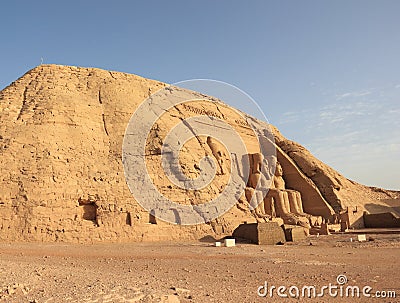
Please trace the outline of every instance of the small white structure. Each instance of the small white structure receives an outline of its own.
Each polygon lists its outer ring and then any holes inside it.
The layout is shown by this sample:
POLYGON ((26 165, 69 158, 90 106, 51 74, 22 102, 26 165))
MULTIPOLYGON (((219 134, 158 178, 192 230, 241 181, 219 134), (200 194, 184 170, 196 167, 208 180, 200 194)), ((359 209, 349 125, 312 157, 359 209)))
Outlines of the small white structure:
POLYGON ((361 234, 363 235, 358 235, 358 241, 361 242, 367 241, 366 236, 365 234, 361 234))
POLYGON ((215 247, 221 247, 221 242, 215 242, 215 247))
POLYGON ((235 245, 235 239, 225 239, 224 241, 225 247, 234 247, 235 245))

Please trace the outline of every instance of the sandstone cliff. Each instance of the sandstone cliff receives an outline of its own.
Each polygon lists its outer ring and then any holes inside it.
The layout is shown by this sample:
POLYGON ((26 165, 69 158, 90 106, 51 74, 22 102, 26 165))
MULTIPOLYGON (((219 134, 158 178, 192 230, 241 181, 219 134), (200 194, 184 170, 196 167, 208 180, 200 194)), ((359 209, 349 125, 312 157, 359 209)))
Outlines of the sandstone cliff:
MULTIPOLYGON (((198 239, 205 236, 229 234, 240 222, 252 220, 251 213, 235 206, 226 214, 210 223, 192 226, 175 226, 155 220, 133 198, 126 184, 121 159, 121 148, 127 124, 132 114, 140 103, 154 92, 166 86, 160 82, 133 75, 91 68, 51 65, 42 65, 33 69, 0 92, 0 239, 9 240, 69 241, 73 242, 187 239, 198 239)), ((316 214, 329 216, 334 210, 338 212, 349 206, 360 207, 372 212, 396 210, 398 193, 364 186, 347 179, 315 158, 300 145, 286 139, 275 129, 275 140, 278 147, 278 159, 287 171, 284 177, 288 187, 298 190, 307 187, 305 191, 306 208, 312 209, 316 204, 316 214)), ((150 137, 148 160, 158 166, 157 155, 151 152, 157 149, 157 140, 162 137, 162 127, 154 129, 150 137)), ((189 175, 198 173, 194 165, 200 155, 190 151, 182 158, 189 175)), ((203 142, 191 142, 194 151, 204 150, 208 153, 205 137, 203 142)), ((153 177, 165 190, 170 187, 155 173, 153 177)), ((218 193, 218 185, 204 194, 204 199, 218 193)), ((181 203, 191 199, 190 195, 181 194, 181 203)), ((224 181, 223 175, 217 183, 224 181)))
POLYGON ((371 213, 380 212, 393 211, 400 214, 399 204, 400 192, 396 191, 387 190, 375 187, 369 187, 348 179, 333 169, 316 158, 305 148, 297 143, 287 139, 274 127, 275 142, 296 164, 306 176, 312 180, 328 203, 337 211, 343 210, 349 207, 351 208, 360 207, 371 213))

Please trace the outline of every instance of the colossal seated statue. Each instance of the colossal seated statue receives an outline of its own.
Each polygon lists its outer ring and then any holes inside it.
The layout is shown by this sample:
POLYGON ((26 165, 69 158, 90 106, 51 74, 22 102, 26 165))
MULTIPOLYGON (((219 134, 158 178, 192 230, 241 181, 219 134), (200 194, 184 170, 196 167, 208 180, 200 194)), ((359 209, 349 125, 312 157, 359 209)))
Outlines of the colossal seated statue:
POLYGON ((304 213, 302 203, 301 196, 300 192, 294 190, 286 189, 285 182, 283 178, 283 170, 281 165, 278 161, 276 164, 275 174, 273 180, 273 185, 272 189, 276 189, 283 192, 284 196, 285 208, 286 212, 291 212, 300 215, 304 216, 308 215, 304 213))
POLYGON ((285 188, 285 182, 283 178, 283 171, 282 167, 279 162, 276 162, 275 174, 274 175, 272 185, 264 199, 264 208, 266 213, 272 212, 273 209, 277 216, 282 218, 286 224, 299 225, 307 228, 311 227, 310 223, 309 216, 303 212, 301 197, 300 192, 291 190, 285 188))
POLYGON ((299 225, 308 228, 317 223, 318 219, 304 212, 300 192, 290 189, 286 189, 285 182, 283 178, 283 169, 279 162, 276 161, 276 157, 269 160, 277 164, 273 177, 269 173, 267 160, 260 153, 249 155, 251 168, 248 182, 246 190, 246 198, 249 204, 254 207, 253 213, 259 222, 264 220, 268 220, 272 218, 281 217, 286 224, 299 225))

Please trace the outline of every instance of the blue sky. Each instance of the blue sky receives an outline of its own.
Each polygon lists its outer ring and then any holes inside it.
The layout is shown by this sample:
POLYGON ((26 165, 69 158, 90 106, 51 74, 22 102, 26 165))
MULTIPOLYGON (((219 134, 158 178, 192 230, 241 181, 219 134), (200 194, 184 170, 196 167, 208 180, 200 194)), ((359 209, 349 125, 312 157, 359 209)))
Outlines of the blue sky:
POLYGON ((161 1, 10 1, 1 4, 0 88, 4 87, 41 62, 81 66, 88 66, 132 73, 169 83, 196 78, 207 78, 228 82, 249 93, 261 107, 271 123, 277 126, 285 136, 302 144, 318 157, 351 179, 369 185, 400 189, 400 58, 400 1, 354 1, 350 0, 322 1, 161 1))

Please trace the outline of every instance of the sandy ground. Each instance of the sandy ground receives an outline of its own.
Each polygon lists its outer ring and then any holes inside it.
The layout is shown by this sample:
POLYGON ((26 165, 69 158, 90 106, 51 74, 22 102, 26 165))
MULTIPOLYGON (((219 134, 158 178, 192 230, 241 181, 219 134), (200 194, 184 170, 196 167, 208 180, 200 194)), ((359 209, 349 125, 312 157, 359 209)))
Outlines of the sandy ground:
POLYGON ((367 235, 375 240, 361 243, 349 240, 357 235, 347 235, 313 236, 301 242, 275 246, 262 246, 240 243, 235 247, 214 247, 209 243, 196 242, 190 243, 146 243, 77 245, 57 243, 53 244, 33 243, 0 243, 0 302, 182 302, 400 302, 400 234, 377 234, 367 235), (337 285, 337 275, 345 275, 348 280, 344 286, 372 287, 370 293, 373 297, 377 291, 395 290, 398 298, 368 298, 361 295, 360 298, 330 297, 326 290, 324 298, 280 298, 275 292, 272 297, 260 297, 256 290, 267 281, 269 286, 297 286, 300 290, 304 286, 316 286, 318 293, 323 286, 331 284, 337 285))

